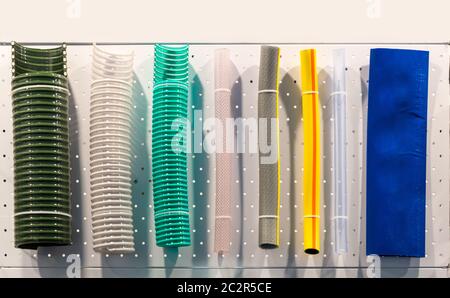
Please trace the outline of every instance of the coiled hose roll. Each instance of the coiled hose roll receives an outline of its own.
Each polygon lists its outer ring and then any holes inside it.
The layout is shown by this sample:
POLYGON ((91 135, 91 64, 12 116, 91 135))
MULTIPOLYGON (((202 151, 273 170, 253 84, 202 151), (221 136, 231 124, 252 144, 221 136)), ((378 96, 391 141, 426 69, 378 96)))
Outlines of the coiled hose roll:
POLYGON ((163 247, 174 247, 189 246, 191 242, 190 237, 187 172, 186 143, 186 122, 188 110, 188 55, 189 49, 187 45, 181 46, 170 46, 158 44, 155 46, 152 115, 152 167, 154 211, 157 245, 163 247))
POLYGON ((12 46, 12 68, 13 74, 12 83, 14 158, 14 188, 15 246, 24 249, 36 249, 40 246, 54 246, 67 245, 71 243, 71 211, 69 181, 69 148, 68 103, 69 91, 66 73, 66 46, 50 49, 38 49, 25 47, 13 41, 12 46))
POLYGON ((272 152, 259 154, 259 246, 262 248, 275 248, 279 246, 279 217, 280 195, 279 141, 278 108, 278 81, 280 50, 278 47, 270 46, 261 46, 259 77, 258 106, 259 136, 266 135, 267 144, 270 145, 276 144, 277 149, 275 162, 271 161, 267 156, 274 153, 272 152), (276 125, 275 129, 276 133, 275 139, 272 139, 272 125, 276 125), (262 123, 261 121, 265 121, 265 128, 261 127, 262 123))
POLYGON ((132 96, 133 54, 116 54, 107 52, 94 45, 93 50, 91 95, 90 110, 90 176, 92 221, 94 250, 99 252, 118 253, 128 253, 134 251, 134 234, 132 213, 131 168, 131 115, 133 107, 132 96))

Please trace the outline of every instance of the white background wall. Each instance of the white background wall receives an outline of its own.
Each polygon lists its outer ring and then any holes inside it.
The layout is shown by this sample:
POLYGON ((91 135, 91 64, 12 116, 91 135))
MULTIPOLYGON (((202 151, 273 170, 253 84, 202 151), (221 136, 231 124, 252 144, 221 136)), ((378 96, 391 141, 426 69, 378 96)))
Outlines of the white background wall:
POLYGON ((445 0, 271 0, 93 0, 2 0, 0 4, 0 41, 7 42, 12 40, 32 42, 53 42, 57 41, 76 42, 141 42, 145 43, 162 42, 216 43, 332 43, 336 42, 351 43, 361 42, 380 43, 431 43, 446 42, 450 40, 450 1, 445 0))

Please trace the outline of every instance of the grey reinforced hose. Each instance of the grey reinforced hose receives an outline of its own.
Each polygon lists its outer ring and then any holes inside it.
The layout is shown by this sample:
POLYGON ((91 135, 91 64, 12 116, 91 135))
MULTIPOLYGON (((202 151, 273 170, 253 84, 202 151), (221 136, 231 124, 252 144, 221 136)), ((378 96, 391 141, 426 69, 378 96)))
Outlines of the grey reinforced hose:
POLYGON ((278 121, 278 76, 280 48, 271 46, 262 46, 260 56, 258 103, 258 116, 259 138, 260 144, 271 145, 270 148, 276 148, 277 153, 272 151, 268 152, 260 152, 259 157, 259 246, 262 248, 275 248, 279 246, 279 207, 280 203, 279 182, 279 152, 278 148, 279 144, 278 121), (276 158, 275 162, 271 157, 276 153, 276 158), (275 130, 275 139, 273 139, 272 131, 275 130), (276 142, 276 146, 274 146, 273 142, 276 142))

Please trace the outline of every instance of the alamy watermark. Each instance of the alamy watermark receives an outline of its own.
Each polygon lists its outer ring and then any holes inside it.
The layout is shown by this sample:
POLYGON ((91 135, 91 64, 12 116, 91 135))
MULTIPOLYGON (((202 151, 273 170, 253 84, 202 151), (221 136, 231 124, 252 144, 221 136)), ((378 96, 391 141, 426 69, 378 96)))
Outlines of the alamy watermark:
POLYGON ((381 260, 379 256, 377 255, 372 254, 372 255, 367 256, 367 259, 368 267, 366 271, 367 277, 370 278, 380 278, 381 276, 381 260))
POLYGON ((171 148, 174 153, 206 153, 210 154, 217 153, 260 153, 260 164, 272 164, 277 162, 278 158, 278 118, 228 118, 224 119, 212 118, 203 119, 203 112, 200 110, 194 110, 193 122, 185 118, 179 118, 173 121, 170 130, 175 132, 171 142, 171 148))
POLYGON ((373 19, 377 19, 381 17, 381 13, 382 9, 381 0, 366 0, 367 7, 366 10, 367 17, 373 19))
POLYGON ((68 263, 68 265, 66 269, 66 276, 69 278, 81 278, 81 262, 80 255, 78 254, 69 254, 66 259, 66 263, 68 263))
POLYGON ((66 8, 66 16, 70 19, 77 19, 81 17, 81 0, 66 0, 67 5, 66 8))

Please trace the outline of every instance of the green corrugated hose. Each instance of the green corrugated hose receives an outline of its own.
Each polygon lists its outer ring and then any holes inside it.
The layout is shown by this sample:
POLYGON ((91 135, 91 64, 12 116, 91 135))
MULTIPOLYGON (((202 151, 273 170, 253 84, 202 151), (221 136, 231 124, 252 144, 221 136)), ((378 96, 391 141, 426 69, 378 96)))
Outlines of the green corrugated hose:
POLYGON ((26 47, 14 42, 12 44, 12 53, 13 73, 15 77, 22 74, 45 71, 63 75, 66 75, 66 45, 51 49, 39 49, 26 47))
POLYGON ((187 118, 188 82, 188 46, 174 47, 157 44, 155 48, 153 101, 152 110, 152 165, 153 187, 154 209, 157 245, 163 247, 176 247, 187 246, 191 245, 190 235, 187 177, 186 138, 185 122, 187 118), (179 123, 180 130, 174 129, 173 125, 179 123))
POLYGON ((34 249, 40 246, 49 246, 66 245, 71 243, 71 225, 69 187, 69 152, 68 101, 69 91, 66 70, 65 46, 54 49, 31 49, 13 42, 12 47, 13 78, 12 83, 14 155, 15 238, 15 246, 19 248, 34 249))

